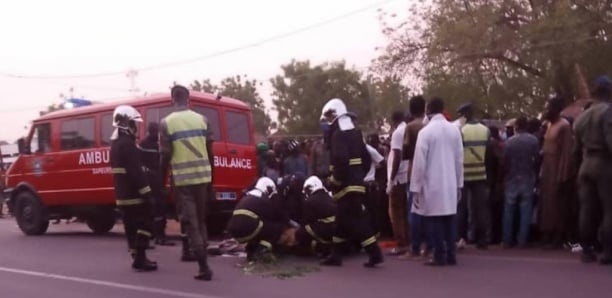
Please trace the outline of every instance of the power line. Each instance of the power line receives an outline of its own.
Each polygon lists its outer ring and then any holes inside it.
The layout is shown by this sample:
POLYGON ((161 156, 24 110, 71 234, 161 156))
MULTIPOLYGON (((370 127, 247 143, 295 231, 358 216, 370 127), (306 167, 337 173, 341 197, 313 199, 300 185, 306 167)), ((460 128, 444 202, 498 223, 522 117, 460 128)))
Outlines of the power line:
MULTIPOLYGON (((101 102, 110 102, 123 99, 130 98, 127 94, 129 90, 108 87, 84 85, 85 86, 77 85, 73 85, 76 87, 80 87, 86 89, 90 89, 97 88, 101 90, 114 91, 122 92, 126 92, 126 96, 120 97, 104 98, 101 102)), ((18 112, 31 111, 45 109, 47 105, 41 104, 42 105, 10 108, 4 109, 0 109, 0 113, 7 113, 18 112)), ((360 71, 361 72, 365 71, 362 75, 367 75, 368 73, 369 66, 351 66, 346 68, 348 70, 360 71)), ((297 79, 307 77, 313 74, 307 73, 302 74, 290 77, 290 79, 297 79)), ((43 82, 54 85, 60 85, 61 83, 54 84, 54 83, 47 81, 43 82)), ((265 80, 259 81, 258 79, 258 83, 269 82, 269 80, 265 80)), ((268 79, 274 79, 278 75, 274 75, 268 79)), ((66 84, 62 84, 62 86, 66 86, 66 84)), ((279 74, 282 76, 284 74, 279 74)))
MULTIPOLYGON (((141 72, 171 67, 195 62, 210 59, 251 48, 260 46, 267 43, 289 37, 307 31, 333 23, 352 16, 383 5, 392 2, 400 0, 385 0, 377 2, 329 19, 316 23, 294 30, 279 34, 265 39, 241 46, 216 52, 210 54, 182 60, 144 67, 135 69, 137 71, 141 72)), ((126 71, 111 71, 113 72, 96 73, 72 75, 31 75, 4 73, 0 73, 0 76, 23 79, 76 79, 93 78, 118 75, 123 75, 126 71)))

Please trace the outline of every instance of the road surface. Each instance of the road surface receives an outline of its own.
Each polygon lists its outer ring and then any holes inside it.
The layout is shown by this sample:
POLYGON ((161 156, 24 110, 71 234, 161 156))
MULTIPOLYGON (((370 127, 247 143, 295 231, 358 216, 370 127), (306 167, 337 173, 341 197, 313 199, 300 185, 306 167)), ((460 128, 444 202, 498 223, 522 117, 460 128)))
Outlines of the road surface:
MULTIPOLYGON (((367 298, 378 297, 463 297, 475 298, 488 297, 504 298, 553 297, 557 298, 596 297, 610 297, 612 290, 612 268, 595 265, 584 265, 578 262, 576 256, 565 252, 546 252, 541 250, 511 251, 492 249, 486 252, 467 250, 458 256, 458 267, 431 268, 414 261, 401 261, 389 258, 381 269, 365 269, 361 265, 366 256, 347 259, 343 268, 324 268, 301 277, 283 280, 257 275, 247 275, 235 266, 240 260, 236 258, 214 257, 210 262, 215 274, 213 282, 199 282, 192 279, 196 264, 178 262, 180 252, 179 247, 158 247, 149 254, 160 263, 160 271, 152 273, 136 273, 131 271, 120 226, 107 236, 93 236, 85 226, 79 223, 52 225, 46 235, 37 237, 25 236, 19 231, 13 219, 0 219, 0 292, 2 297, 45 298, 160 297, 214 298, 219 297, 264 297, 268 298, 335 297, 367 298)), ((291 259, 284 263, 304 263, 316 265, 305 260, 291 259)))

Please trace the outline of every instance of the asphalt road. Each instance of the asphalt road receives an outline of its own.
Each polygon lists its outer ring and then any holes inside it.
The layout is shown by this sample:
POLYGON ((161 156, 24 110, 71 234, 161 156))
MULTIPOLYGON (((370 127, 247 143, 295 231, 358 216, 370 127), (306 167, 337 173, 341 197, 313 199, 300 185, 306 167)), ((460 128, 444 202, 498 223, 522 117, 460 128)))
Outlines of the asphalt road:
MULTIPOLYGON (((578 262, 576 256, 565 252, 545 252, 537 249, 525 251, 503 251, 496 248, 486 252, 477 252, 469 249, 459 255, 457 267, 434 268, 426 267, 419 262, 401 261, 389 258, 381 269, 365 269, 361 265, 366 256, 348 259, 343 268, 324 268, 301 277, 284 280, 256 275, 247 275, 235 266, 241 259, 224 257, 212 257, 211 264, 216 276, 212 282, 198 282, 191 278, 197 267, 194 263, 180 263, 178 247, 158 247, 149 254, 160 263, 160 271, 152 273, 136 273, 131 271, 124 241, 118 226, 109 236, 93 236, 83 224, 68 224, 52 225, 46 235, 37 237, 23 236, 12 219, 0 219, 0 292, 2 297, 90 298, 107 297, 262 297, 270 298, 331 297, 468 297, 472 298, 487 297, 505 298, 552 297, 609 297, 612 292, 612 268, 595 265, 584 265, 578 262)), ((292 258, 284 261, 285 264, 317 264, 307 260, 292 258)))

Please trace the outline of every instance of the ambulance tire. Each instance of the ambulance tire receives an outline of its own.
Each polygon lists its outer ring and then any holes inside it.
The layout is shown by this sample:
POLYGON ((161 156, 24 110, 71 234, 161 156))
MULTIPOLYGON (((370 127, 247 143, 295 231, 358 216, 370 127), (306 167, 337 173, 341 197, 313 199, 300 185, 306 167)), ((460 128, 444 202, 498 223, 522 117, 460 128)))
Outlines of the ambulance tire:
POLYGON ((49 226, 49 222, 45 208, 37 197, 29 191, 23 191, 16 195, 15 212, 15 216, 19 227, 25 235, 40 235, 45 234, 49 226))
POLYGON ((86 221, 87 225, 95 234, 102 235, 107 233, 112 230, 116 222, 116 217, 115 213, 114 208, 99 208, 94 215, 88 217, 86 221))

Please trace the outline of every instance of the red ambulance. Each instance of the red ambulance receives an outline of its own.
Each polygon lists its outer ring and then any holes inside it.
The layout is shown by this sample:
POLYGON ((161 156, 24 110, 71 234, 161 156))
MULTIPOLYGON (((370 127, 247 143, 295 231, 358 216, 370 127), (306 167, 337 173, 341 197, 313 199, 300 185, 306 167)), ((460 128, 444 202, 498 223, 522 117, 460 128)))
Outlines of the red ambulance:
MULTIPOLYGON (((111 230, 115 223, 115 199, 112 176, 109 163, 110 137, 113 131, 112 114, 115 107, 122 104, 131 105, 140 111, 144 119, 139 131, 140 140, 145 138, 147 123, 158 122, 173 111, 169 93, 105 104, 98 104, 49 113, 33 121, 29 135, 21 142, 20 155, 7 172, 5 180, 6 188, 5 193, 9 198, 9 205, 21 230, 28 235, 40 235, 47 231, 50 220, 77 217, 85 219, 89 227, 96 233, 105 233, 111 230)), ((211 204, 210 223, 213 229, 223 227, 243 189, 256 178, 256 154, 253 123, 250 106, 238 100, 205 93, 191 92, 191 108, 208 119, 214 141, 213 154, 215 200, 211 204)))

